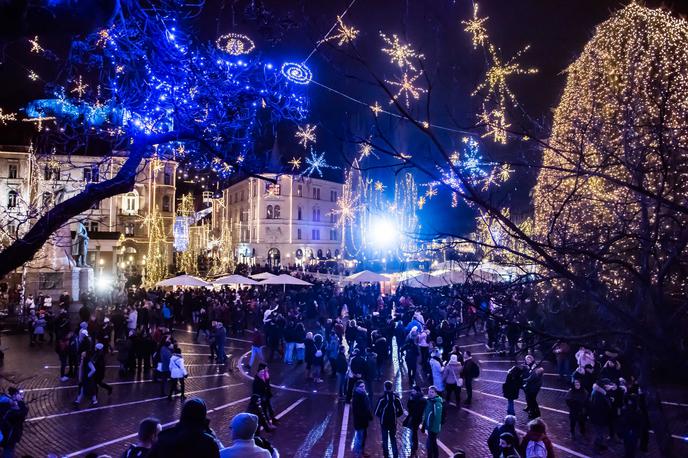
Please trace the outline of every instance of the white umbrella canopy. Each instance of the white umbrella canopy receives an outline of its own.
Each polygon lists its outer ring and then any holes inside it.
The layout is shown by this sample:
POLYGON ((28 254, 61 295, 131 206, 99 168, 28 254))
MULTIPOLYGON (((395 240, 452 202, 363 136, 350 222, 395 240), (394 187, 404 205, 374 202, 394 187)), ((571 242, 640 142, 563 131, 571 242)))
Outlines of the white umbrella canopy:
POLYGON ((203 287, 212 286, 212 284, 201 279, 197 277, 189 275, 180 275, 180 276, 169 278, 161 281, 156 284, 156 286, 168 287, 169 286, 182 286, 199 287, 203 287))
POLYGON ((445 280, 436 276, 425 273, 408 279, 403 282, 406 286, 413 288, 431 288, 444 286, 447 284, 445 280))
POLYGON ((261 285, 283 285, 306 286, 312 286, 312 284, 303 280, 293 277, 287 274, 282 274, 277 276, 273 276, 264 280, 259 283, 261 285))
POLYGON ((258 274, 252 275, 249 276, 252 278, 258 280, 265 280, 272 277, 276 277, 277 276, 269 272, 263 272, 258 274))
POLYGON ((365 270, 354 274, 349 276, 345 280, 351 283, 372 283, 387 282, 391 280, 388 277, 368 270, 365 270))
POLYGON ((221 277, 211 282, 216 285, 235 285, 233 284, 242 285, 254 285, 258 284, 258 282, 249 278, 243 276, 241 275, 236 274, 232 275, 229 275, 221 277))

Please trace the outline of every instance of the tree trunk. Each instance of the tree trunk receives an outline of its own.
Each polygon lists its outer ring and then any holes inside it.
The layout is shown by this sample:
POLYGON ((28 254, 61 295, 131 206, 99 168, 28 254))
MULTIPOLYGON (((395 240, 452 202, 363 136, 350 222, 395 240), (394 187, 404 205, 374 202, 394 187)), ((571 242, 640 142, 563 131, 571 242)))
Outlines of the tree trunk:
POLYGON ((654 436, 662 457, 670 458, 674 457, 673 439, 669 427, 661 402, 660 395, 657 387, 653 380, 652 371, 652 357, 647 349, 643 348, 640 352, 639 356, 640 374, 639 382, 641 387, 645 392, 646 402, 650 424, 650 428, 654 431, 654 436))
POLYGON ((128 157, 118 172, 112 179, 97 183, 88 184, 85 190, 55 206, 38 219, 28 232, 0 253, 0 279, 32 259, 35 254, 42 248, 52 234, 71 219, 92 208, 94 204, 106 198, 118 195, 132 190, 134 186, 138 169, 143 159, 147 144, 132 145, 132 147, 128 157))

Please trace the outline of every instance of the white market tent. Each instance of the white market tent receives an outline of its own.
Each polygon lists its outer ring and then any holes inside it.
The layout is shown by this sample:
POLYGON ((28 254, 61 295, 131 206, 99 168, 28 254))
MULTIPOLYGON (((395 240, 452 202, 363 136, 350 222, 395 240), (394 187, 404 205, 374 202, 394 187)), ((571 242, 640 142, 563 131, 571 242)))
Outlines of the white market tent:
POLYGON ((445 281, 438 277, 425 273, 408 279, 403 281, 402 283, 407 286, 413 288, 431 288, 438 287, 446 285, 445 281))
POLYGON ((235 275, 229 275, 221 277, 211 282, 215 285, 254 285, 258 284, 258 282, 249 278, 245 277, 241 275, 233 274, 235 275))
POLYGON ((201 279, 197 277, 189 275, 180 275, 180 276, 169 278, 161 281, 156 284, 156 286, 167 287, 185 287, 183 286, 192 287, 205 287, 212 286, 212 284, 201 279))
POLYGON ((389 282, 391 279, 385 276, 368 270, 366 270, 353 274, 345 278, 345 281, 352 283, 370 283, 389 282))
POLYGON ((263 272, 258 274, 252 275, 249 276, 252 278, 258 280, 265 280, 272 277, 276 277, 277 276, 269 272, 263 272))
POLYGON ((308 286, 312 286, 312 284, 303 280, 293 277, 287 274, 283 274, 276 276, 273 275, 257 284, 261 285, 281 285, 308 286))

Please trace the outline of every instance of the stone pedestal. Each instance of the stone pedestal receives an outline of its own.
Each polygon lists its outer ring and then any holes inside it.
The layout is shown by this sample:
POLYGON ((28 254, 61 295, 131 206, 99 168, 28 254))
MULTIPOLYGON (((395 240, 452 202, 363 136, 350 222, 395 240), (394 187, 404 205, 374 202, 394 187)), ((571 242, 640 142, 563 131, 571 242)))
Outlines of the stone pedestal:
POLYGON ((40 292, 51 297, 55 303, 63 291, 67 291, 71 296, 74 301, 78 301, 81 292, 85 292, 94 287, 94 272, 92 267, 72 267, 68 270, 60 271, 27 269, 25 278, 26 284, 26 294, 33 294, 35 298, 40 292))

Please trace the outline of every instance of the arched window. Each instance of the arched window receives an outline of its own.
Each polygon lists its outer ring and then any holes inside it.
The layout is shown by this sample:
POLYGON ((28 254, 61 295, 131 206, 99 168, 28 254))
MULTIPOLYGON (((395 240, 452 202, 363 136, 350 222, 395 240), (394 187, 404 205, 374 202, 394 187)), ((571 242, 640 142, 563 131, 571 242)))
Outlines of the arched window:
POLYGON ((297 209, 297 218, 298 220, 302 220, 302 208, 299 206, 297 209))
POLYGON ((328 259, 332 258, 331 250, 329 248, 326 252, 326 256, 328 259))
POLYGON ((268 205, 266 209, 266 218, 268 219, 272 219, 273 217, 273 207, 272 205, 268 205))
POLYGON ((323 253, 322 249, 318 249, 317 251, 317 255, 318 259, 322 259, 323 255, 323 253))
POLYGON ((170 212, 171 210, 171 200, 169 195, 164 195, 162 199, 162 211, 165 212, 170 212))
POLYGON ((303 255, 303 252, 301 248, 297 249, 295 253, 295 257, 298 259, 302 259, 303 255))
POLYGON ((7 207, 10 208, 15 208, 17 205, 18 195, 17 191, 13 190, 10 190, 8 194, 8 202, 7 207))
POLYGON ((334 251, 335 257, 339 257, 339 255, 340 253, 338 249, 335 249, 335 253, 334 251))
POLYGON ((278 219, 280 218, 280 214, 281 210, 279 205, 275 205, 274 208, 274 219, 278 219))
POLYGON ((123 213, 128 214, 137 214, 139 209, 139 195, 135 190, 126 194, 123 198, 123 202, 122 209, 123 213))

